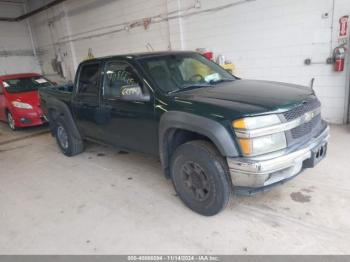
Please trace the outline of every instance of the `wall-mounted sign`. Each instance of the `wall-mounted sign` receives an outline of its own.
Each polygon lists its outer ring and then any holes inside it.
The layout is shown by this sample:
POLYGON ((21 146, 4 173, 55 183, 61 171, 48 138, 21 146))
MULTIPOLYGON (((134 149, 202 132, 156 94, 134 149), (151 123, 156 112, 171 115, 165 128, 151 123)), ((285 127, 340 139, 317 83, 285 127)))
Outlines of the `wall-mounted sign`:
POLYGON ((339 39, 347 38, 348 30, 348 20, 349 16, 344 16, 339 19, 340 27, 339 35, 339 39))

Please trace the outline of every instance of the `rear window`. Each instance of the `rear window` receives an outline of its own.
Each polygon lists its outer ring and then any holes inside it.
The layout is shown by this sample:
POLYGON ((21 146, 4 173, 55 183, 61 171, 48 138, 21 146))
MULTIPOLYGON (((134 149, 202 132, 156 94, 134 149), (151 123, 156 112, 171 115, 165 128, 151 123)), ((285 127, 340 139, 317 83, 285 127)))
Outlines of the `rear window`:
POLYGON ((86 64, 88 65, 83 65, 80 73, 78 85, 78 92, 81 94, 86 94, 91 95, 98 96, 99 90, 99 86, 100 68, 100 64, 86 64))
POLYGON ((38 90, 40 87, 44 87, 53 85, 52 82, 41 76, 36 76, 32 77, 12 79, 3 80, 3 84, 6 89, 9 93, 16 93, 34 91, 38 90))

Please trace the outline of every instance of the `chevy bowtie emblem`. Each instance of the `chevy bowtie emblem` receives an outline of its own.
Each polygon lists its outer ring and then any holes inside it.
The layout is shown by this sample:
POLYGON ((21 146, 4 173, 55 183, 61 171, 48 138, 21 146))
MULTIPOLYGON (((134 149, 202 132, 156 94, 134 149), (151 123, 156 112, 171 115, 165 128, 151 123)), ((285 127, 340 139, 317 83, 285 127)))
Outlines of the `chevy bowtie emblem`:
POLYGON ((304 117, 306 122, 308 122, 312 120, 315 116, 315 112, 313 111, 305 113, 304 117))

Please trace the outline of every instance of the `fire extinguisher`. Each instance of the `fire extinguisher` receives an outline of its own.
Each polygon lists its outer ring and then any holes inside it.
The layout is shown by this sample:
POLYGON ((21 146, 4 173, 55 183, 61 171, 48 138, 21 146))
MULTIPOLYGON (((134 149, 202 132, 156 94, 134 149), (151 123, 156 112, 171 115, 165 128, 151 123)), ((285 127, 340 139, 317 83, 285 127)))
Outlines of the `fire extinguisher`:
POLYGON ((336 72, 340 72, 344 71, 345 61, 346 48, 343 46, 339 46, 334 49, 334 69, 336 72))

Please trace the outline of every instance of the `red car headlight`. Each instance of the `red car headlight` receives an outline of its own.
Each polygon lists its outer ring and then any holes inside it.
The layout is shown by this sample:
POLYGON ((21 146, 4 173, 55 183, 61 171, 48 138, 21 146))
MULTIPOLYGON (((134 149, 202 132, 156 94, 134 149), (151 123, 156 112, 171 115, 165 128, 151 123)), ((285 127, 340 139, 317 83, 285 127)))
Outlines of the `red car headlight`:
POLYGON ((24 109, 33 109, 33 108, 30 104, 16 101, 13 101, 12 104, 14 107, 24 109))

